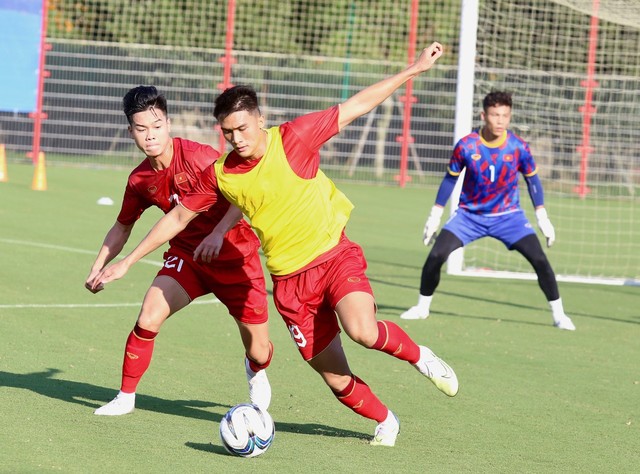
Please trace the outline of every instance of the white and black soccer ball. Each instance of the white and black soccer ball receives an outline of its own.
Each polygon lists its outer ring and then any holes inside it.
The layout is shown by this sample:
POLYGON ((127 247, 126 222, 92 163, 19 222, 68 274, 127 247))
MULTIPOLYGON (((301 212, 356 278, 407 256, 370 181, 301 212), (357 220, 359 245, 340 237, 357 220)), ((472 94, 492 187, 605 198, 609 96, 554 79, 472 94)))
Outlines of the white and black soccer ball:
POLYGON ((221 441, 225 449, 231 454, 243 457, 255 457, 265 452, 273 442, 275 434, 275 426, 272 418, 269 413, 252 404, 240 404, 231 408, 224 416, 221 421, 219 430, 221 441))

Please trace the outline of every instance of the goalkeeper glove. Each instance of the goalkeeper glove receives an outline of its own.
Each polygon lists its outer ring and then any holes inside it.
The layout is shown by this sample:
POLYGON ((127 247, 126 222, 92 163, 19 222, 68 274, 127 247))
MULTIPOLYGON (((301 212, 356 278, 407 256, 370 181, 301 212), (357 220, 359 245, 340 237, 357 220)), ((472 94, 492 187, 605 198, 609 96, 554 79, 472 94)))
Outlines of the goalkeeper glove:
POLYGON ((545 208, 541 207, 542 208, 537 208, 535 212, 536 214, 538 226, 547 240, 547 247, 551 247, 555 240, 555 231, 553 226, 551 222, 548 217, 547 212, 545 208))
POLYGON ((425 224, 423 234, 423 242, 425 246, 431 244, 435 234, 439 227, 444 208, 437 205, 434 205, 431 210, 431 212, 425 224))

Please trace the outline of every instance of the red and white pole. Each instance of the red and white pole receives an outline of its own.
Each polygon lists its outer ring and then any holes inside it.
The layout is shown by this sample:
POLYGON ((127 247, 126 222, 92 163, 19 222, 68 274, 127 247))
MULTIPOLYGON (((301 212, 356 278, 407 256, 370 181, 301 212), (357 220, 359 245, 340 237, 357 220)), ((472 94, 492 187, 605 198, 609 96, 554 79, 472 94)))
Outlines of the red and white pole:
POLYGON ((582 143, 576 148, 581 156, 580 164, 579 183, 574 190, 583 199, 590 191, 587 185, 587 176, 589 156, 594 150, 590 143, 590 136, 591 118, 597 109, 592 105, 593 95, 593 90, 598 87, 599 83, 594 79, 595 75, 595 67, 598 36, 598 22, 599 0, 593 0, 593 10, 591 20, 587 69, 587 78, 580 83, 585 89, 585 103, 579 109, 583 116, 582 135, 582 143))
MULTIPOLYGON (((414 141, 410 128, 412 112, 412 104, 417 100, 413 94, 413 81, 411 78, 406 85, 404 96, 399 99, 404 105, 402 134, 396 137, 396 141, 400 142, 401 146, 400 166, 399 173, 395 178, 398 182, 400 187, 404 187, 406 183, 410 178, 407 173, 409 147, 414 141)), ((412 0, 411 9, 408 48, 408 62, 411 63, 415 60, 415 55, 417 32, 417 23, 419 7, 419 0, 412 0)))
POLYGON ((39 58, 38 77, 37 91, 36 110, 28 115, 34 119, 34 129, 31 156, 33 163, 37 164, 40 151, 41 132, 42 120, 47 119, 47 114, 43 112, 43 103, 44 79, 50 76, 49 71, 45 70, 45 65, 46 51, 51 50, 51 45, 46 42, 46 38, 48 25, 48 0, 42 0, 42 11, 41 32, 39 58))
MULTIPOLYGON (((218 60, 224 65, 223 72, 223 81, 216 86, 221 92, 232 86, 231 79, 231 72, 232 66, 236 61, 233 55, 234 34, 235 22, 236 0, 229 0, 228 2, 226 27, 225 50, 225 55, 218 60)), ((226 142, 224 137, 220 130, 220 126, 216 124, 215 128, 219 133, 219 152, 224 153, 226 146, 226 142)))

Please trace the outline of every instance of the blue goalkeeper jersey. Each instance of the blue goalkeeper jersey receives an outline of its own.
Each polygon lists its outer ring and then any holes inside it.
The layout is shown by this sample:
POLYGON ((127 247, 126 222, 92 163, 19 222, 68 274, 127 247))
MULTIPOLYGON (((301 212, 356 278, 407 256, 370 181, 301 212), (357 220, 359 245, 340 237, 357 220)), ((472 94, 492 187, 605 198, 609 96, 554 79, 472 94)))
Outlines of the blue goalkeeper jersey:
POLYGON ((464 179, 460 196, 459 207, 473 213, 485 215, 491 214, 495 215, 508 213, 520 209, 518 184, 520 172, 526 177, 534 176, 537 172, 537 167, 527 143, 508 129, 501 138, 489 144, 475 131, 461 139, 456 145, 448 166, 448 173, 457 178, 466 167, 464 179))

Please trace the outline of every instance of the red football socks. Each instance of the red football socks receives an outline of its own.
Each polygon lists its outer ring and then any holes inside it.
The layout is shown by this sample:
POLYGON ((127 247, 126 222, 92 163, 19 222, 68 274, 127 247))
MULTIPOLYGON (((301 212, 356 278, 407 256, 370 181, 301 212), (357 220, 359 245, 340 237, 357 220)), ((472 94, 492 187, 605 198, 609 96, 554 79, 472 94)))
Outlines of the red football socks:
POLYGON ((352 373, 351 380, 345 389, 339 392, 333 393, 340 402, 358 414, 367 418, 372 419, 380 423, 386 419, 388 413, 388 409, 377 397, 371 390, 368 385, 352 373))
POLYGON ((139 381, 150 365, 154 346, 154 340, 158 333, 141 328, 136 324, 129 336, 126 343, 123 365, 122 376, 121 391, 127 393, 131 393, 135 392, 139 381))
POLYGON ((420 357, 420 348, 410 337, 407 333, 396 324, 390 321, 377 321, 379 334, 378 338, 372 349, 381 351, 391 355, 401 360, 410 362, 412 364, 417 363, 420 357))

